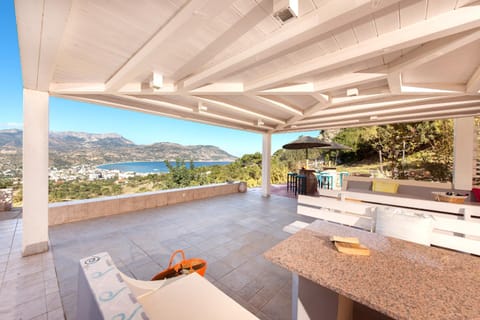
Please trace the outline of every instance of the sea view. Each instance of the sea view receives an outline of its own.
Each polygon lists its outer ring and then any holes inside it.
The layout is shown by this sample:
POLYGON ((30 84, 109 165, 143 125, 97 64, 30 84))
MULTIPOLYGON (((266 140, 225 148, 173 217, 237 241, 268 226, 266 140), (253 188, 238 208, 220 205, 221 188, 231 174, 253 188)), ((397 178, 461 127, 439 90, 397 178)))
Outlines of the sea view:
MULTIPOLYGON (((169 171, 164 161, 154 161, 150 162, 132 162, 114 163, 101 165, 96 168, 107 170, 118 170, 122 172, 131 172, 131 171, 139 173, 160 173, 169 171)), ((195 167, 201 167, 219 165, 226 165, 232 162, 193 162, 195 167)), ((169 162, 173 165, 175 165, 175 162, 169 162)), ((189 162, 186 162, 187 166, 189 166, 189 162)))

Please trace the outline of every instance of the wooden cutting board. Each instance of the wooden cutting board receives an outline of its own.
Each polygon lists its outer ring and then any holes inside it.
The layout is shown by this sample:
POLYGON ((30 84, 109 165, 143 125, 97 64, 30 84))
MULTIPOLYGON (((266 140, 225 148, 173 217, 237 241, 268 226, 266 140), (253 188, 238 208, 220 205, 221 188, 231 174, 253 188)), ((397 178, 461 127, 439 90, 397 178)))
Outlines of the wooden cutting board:
POLYGON ((366 247, 360 244, 356 243, 335 242, 334 241, 335 246, 339 252, 351 255, 358 255, 369 256, 370 254, 370 250, 366 247))

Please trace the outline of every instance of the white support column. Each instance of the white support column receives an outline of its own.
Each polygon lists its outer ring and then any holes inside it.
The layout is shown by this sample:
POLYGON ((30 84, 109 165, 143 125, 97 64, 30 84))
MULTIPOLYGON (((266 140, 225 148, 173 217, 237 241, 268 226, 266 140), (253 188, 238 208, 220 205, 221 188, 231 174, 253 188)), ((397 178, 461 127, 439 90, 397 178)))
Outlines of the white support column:
POLYGON ((458 118, 454 120, 454 156, 453 179, 453 188, 460 190, 472 190, 473 166, 474 138, 474 117, 467 117, 465 118, 458 118))
POLYGON ((271 134, 263 134, 262 155, 262 197, 269 197, 271 192, 271 138, 271 134))
POLYGON ((49 94, 46 92, 24 89, 23 94, 23 115, 24 119, 23 140, 23 236, 22 255, 25 256, 43 252, 48 250, 48 140, 49 122, 48 118, 49 100, 49 94))

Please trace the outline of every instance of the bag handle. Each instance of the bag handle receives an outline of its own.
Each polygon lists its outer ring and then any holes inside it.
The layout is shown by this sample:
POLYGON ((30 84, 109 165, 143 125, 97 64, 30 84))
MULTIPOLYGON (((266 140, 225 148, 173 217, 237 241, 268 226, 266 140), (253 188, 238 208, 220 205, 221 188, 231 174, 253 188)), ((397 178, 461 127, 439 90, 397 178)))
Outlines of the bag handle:
POLYGON ((182 260, 172 268, 177 272, 182 269, 188 269, 189 271, 189 273, 191 273, 195 271, 191 262, 186 259, 185 254, 183 250, 179 249, 172 253, 169 263, 168 268, 171 268, 175 257, 178 253, 180 253, 182 257, 182 260))
POLYGON ((179 253, 182 255, 182 261, 186 260, 185 255, 183 250, 179 249, 179 250, 174 251, 171 256, 170 259, 169 263, 168 268, 171 268, 172 266, 173 261, 176 255, 179 253))

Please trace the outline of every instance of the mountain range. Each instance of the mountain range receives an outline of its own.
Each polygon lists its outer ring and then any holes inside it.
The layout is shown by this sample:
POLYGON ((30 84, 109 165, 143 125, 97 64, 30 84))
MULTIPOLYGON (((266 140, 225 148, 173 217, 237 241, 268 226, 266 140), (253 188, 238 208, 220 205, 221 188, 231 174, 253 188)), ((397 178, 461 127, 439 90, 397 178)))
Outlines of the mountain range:
MULTIPOLYGON (((157 161, 181 159, 199 161, 234 161, 236 157, 213 145, 183 145, 167 142, 160 142, 149 145, 138 145, 116 133, 100 134, 77 132, 49 132, 49 150, 50 166, 61 168, 84 164, 97 165, 105 163, 136 161, 157 161)), ((11 164, 21 160, 23 130, 13 129, 0 130, 0 156, 1 164, 7 163, 11 164)))

